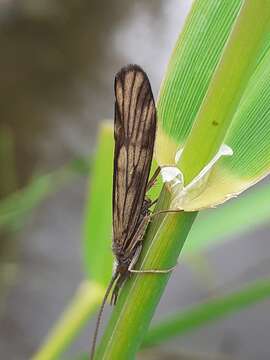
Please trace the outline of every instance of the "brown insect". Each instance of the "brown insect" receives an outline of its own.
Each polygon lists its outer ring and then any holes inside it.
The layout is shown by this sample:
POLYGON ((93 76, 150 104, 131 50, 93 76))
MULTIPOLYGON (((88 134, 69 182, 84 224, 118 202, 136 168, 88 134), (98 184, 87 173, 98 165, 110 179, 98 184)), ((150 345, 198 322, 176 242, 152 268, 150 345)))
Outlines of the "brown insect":
POLYGON ((113 243, 112 247, 115 258, 115 270, 104 297, 99 313, 91 351, 90 359, 94 359, 95 348, 98 331, 104 306, 112 288, 111 304, 116 304, 119 290, 131 273, 166 273, 172 270, 135 270, 134 267, 141 251, 143 238, 151 217, 150 207, 157 201, 152 201, 145 195, 154 183, 159 173, 159 167, 148 182, 153 153, 156 131, 156 108, 149 80, 145 72, 138 65, 128 65, 120 70, 115 77, 115 106, 114 135, 115 141, 113 187, 113 243))

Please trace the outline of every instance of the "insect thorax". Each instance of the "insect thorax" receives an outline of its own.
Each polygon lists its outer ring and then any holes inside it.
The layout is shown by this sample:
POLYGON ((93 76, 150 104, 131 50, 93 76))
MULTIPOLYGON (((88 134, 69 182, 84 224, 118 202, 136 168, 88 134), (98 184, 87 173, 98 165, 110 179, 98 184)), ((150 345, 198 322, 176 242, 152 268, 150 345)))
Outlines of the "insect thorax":
POLYGON ((127 253, 124 251, 118 251, 116 250, 118 249, 113 247, 113 251, 115 255, 115 260, 113 268, 114 272, 124 273, 127 272, 130 265, 133 259, 136 252, 137 247, 139 244, 140 243, 136 244, 135 244, 134 248, 129 252, 127 253))

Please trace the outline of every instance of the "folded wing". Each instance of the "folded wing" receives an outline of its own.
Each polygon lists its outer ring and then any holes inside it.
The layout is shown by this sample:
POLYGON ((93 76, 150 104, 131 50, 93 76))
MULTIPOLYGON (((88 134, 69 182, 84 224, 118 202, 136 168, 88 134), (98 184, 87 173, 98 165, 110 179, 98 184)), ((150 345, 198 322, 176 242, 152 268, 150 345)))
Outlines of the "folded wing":
POLYGON ((154 100, 150 84, 147 76, 143 70, 137 65, 129 65, 121 70, 116 76, 115 81, 115 120, 114 129, 115 143, 114 166, 113 193, 113 249, 118 253, 127 248, 141 219, 141 211, 144 199, 152 160, 156 129, 156 113, 154 100))

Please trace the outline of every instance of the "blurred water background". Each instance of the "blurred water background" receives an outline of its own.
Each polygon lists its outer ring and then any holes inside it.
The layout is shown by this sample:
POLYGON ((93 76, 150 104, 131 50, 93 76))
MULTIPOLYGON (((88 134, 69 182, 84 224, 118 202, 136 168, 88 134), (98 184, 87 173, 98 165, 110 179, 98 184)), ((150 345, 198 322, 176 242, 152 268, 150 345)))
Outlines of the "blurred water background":
MULTIPOLYGON (((0 134, 5 146, 0 158, 1 164, 0 194, 2 198, 27 184, 34 174, 52 171, 79 155, 89 156, 95 148, 97 131, 101 120, 113 118, 113 81, 115 72, 126 63, 139 63, 149 75, 156 96, 171 52, 186 15, 191 4, 190 0, 107 1, 65 0, 5 0, 0 2, 0 42, 1 46, 0 67, 0 134)), ((78 178, 70 184, 64 186, 55 194, 44 200, 20 230, 9 233, 1 233, 0 252, 0 358, 11 360, 29 359, 36 350, 74 293, 84 274, 81 258, 81 227, 86 191, 86 178, 78 178)), ((204 275, 202 262, 194 260, 180 264, 172 277, 156 314, 156 318, 204 298, 215 288, 227 286, 232 289, 241 283, 269 273, 269 225, 241 237, 236 237, 208 251, 205 255, 206 266, 213 270, 204 275)), ((219 359, 222 353, 227 359, 269 359, 270 304, 268 300, 182 337, 162 347, 163 358, 196 359, 219 359)), ((88 326, 66 353, 66 359, 74 359, 76 355, 88 349, 92 326, 88 326)), ((159 358, 151 353, 147 358, 159 358)))

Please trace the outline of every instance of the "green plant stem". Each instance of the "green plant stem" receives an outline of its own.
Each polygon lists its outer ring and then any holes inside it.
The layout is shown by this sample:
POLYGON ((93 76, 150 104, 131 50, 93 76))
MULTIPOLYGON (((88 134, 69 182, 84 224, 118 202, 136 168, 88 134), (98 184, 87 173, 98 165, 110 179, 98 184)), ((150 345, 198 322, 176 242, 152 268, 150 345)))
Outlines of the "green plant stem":
MULTIPOLYGON (((132 275, 123 288, 99 347, 96 355, 96 359, 134 359, 136 352, 139 348, 164 289, 169 278, 170 274, 140 274, 136 275, 132 275)), ((196 213, 183 213, 162 215, 155 217, 147 233, 143 250, 137 269, 167 269, 175 265, 190 228, 196 216, 196 213)), ((159 206, 166 209, 165 204, 168 200, 169 194, 163 190, 159 206)))
POLYGON ((102 286, 97 283, 85 281, 80 286, 72 302, 63 314, 58 322, 49 334, 47 340, 32 358, 32 360, 48 360, 59 359, 59 355, 65 350, 67 346, 77 333, 95 312, 102 300, 105 290, 102 286))
POLYGON ((209 322, 231 313, 235 312, 268 298, 270 294, 270 279, 265 279, 263 280, 255 281, 236 291, 231 294, 220 296, 216 298, 212 298, 201 304, 195 305, 189 309, 174 314, 169 318, 150 329, 143 343, 144 347, 152 346, 160 343, 172 338, 172 337, 182 335, 195 328, 206 324, 209 322))

